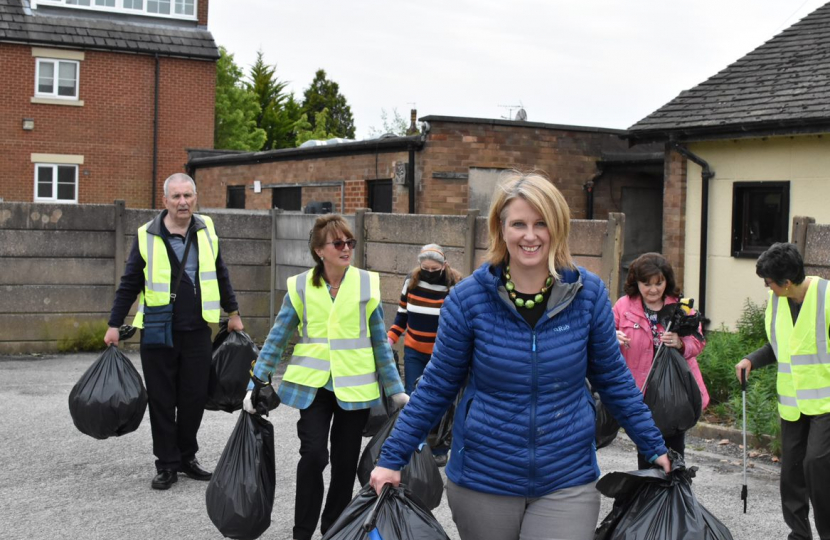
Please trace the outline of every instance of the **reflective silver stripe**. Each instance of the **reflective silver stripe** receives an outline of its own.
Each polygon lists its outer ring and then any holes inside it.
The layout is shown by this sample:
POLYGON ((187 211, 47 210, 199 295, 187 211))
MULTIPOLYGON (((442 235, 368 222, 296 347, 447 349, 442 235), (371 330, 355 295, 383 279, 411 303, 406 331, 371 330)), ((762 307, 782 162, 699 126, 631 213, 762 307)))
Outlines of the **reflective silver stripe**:
POLYGON ((778 400, 780 404, 787 406, 794 407, 798 407, 798 404, 796 398, 788 396, 783 396, 779 395, 778 400))
MULTIPOLYGON (((211 250, 212 256, 215 261, 216 258, 216 254, 213 247, 213 241, 210 232, 210 230, 206 223, 204 230, 206 234, 208 242, 208 244, 211 250)), ((197 240, 198 238, 198 230, 197 232, 197 240)))
POLYGON ((308 337, 307 305, 305 300, 307 273, 308 275, 309 270, 298 275, 296 279, 296 291, 300 299, 301 304, 303 307, 302 322, 302 326, 300 330, 300 337, 308 337))
POLYGON ((818 289, 816 327, 816 336, 817 354, 794 355, 790 358, 793 365, 813 365, 830 364, 830 355, 827 351, 827 328, 825 306, 825 298, 827 286, 827 281, 821 278, 818 283, 818 289))
POLYGON ((144 313, 145 311, 145 307, 143 302, 140 302, 137 311, 139 313, 144 313))
POLYGON ((772 315, 770 331, 770 343, 772 347, 774 354, 778 360, 778 347, 776 329, 776 323, 778 311, 778 296, 774 294, 772 296, 772 315))
MULTIPOLYGON (((368 303, 371 298, 370 275, 368 271, 359 269, 360 283, 360 337, 365 339, 368 335, 368 329, 366 308, 368 303)), ((349 347, 353 349, 357 347, 349 347)))
POLYGON ((352 350, 372 347, 371 339, 367 337, 360 337, 362 338, 350 339, 343 338, 341 339, 333 339, 329 340, 330 350, 352 350))
POLYGON ((304 344, 327 344, 329 339, 325 338, 315 338, 301 337, 297 343, 304 344))
POLYGON ((327 361, 311 357, 293 356, 290 361, 290 365, 298 366, 320 371, 330 371, 330 363, 327 361))
POLYGON ((361 386, 373 383, 377 381, 377 372, 373 372, 369 374, 349 376, 337 377, 334 378, 334 384, 335 388, 343 388, 361 386))
POLYGON ((145 288, 152 291, 162 293, 169 293, 170 289, 169 284, 163 284, 153 283, 147 279, 145 282, 145 288))
POLYGON ((217 275, 216 271, 207 271, 203 272, 200 272, 200 278, 203 280, 215 280, 217 279, 217 275))
POLYGON ((161 284, 155 283, 153 282, 154 268, 154 245, 153 235, 146 231, 147 261, 147 278, 145 281, 145 285, 146 289, 154 292, 165 293, 170 293, 170 287, 169 283, 161 284))
POLYGON ((818 354, 815 355, 808 354, 804 355, 791 355, 791 361, 792 365, 811 365, 830 364, 830 358, 827 354, 823 356, 818 354))
POLYGON ((788 374, 792 372, 791 364, 787 363, 783 363, 779 362, 778 365, 778 372, 781 373, 786 373, 788 374))
POLYGON ((825 388, 813 389, 803 389, 797 390, 796 394, 799 400, 812 400, 825 399, 830 397, 830 387, 823 387, 825 388))
POLYGON ((220 301, 206 301, 204 302, 203 303, 203 309, 210 310, 216 310, 220 309, 220 301))

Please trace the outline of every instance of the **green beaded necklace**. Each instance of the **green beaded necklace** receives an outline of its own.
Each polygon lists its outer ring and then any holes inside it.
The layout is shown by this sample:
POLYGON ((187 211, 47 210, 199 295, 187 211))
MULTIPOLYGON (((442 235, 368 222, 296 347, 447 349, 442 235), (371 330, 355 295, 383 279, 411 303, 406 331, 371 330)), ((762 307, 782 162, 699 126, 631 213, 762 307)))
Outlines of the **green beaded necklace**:
POLYGON ((510 266, 507 264, 504 275, 506 280, 505 287, 507 290, 511 299, 518 308, 522 308, 533 309, 536 305, 541 303, 544 299, 544 295, 552 285, 553 281, 553 277, 550 273, 540 291, 541 292, 536 294, 534 298, 526 300, 519 298, 515 290, 515 284, 511 281, 510 266))

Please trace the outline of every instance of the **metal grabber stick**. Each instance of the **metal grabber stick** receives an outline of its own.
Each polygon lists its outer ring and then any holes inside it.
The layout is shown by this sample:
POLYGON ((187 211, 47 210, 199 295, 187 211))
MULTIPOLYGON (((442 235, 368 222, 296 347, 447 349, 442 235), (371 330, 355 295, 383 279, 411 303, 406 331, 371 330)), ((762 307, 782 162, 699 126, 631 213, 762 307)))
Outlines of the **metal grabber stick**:
POLYGON ((747 509, 747 500, 748 496, 747 487, 747 450, 746 427, 746 398, 747 384, 746 369, 741 369, 742 408, 742 426, 743 448, 743 484, 741 494, 741 499, 743 502, 743 510, 746 515, 747 509))

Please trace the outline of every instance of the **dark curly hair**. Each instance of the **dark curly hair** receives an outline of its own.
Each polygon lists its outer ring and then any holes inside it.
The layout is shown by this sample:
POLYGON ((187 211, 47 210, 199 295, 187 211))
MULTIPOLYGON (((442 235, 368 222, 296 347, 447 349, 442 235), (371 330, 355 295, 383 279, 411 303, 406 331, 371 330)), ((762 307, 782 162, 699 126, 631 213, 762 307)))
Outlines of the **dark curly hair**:
POLYGON ((625 294, 632 298, 640 296, 638 285, 639 282, 646 283, 655 276, 662 275, 666 282, 666 287, 664 293, 664 299, 666 296, 679 297, 680 292, 676 284, 675 276, 672 267, 666 258, 658 253, 651 252, 641 255, 631 263, 624 287, 625 294))
POLYGON ((778 285, 783 287, 788 279, 795 285, 801 284, 806 278, 802 256, 795 245, 791 243, 775 243, 763 253, 759 257, 756 263, 756 273, 759 277, 772 280, 778 285))

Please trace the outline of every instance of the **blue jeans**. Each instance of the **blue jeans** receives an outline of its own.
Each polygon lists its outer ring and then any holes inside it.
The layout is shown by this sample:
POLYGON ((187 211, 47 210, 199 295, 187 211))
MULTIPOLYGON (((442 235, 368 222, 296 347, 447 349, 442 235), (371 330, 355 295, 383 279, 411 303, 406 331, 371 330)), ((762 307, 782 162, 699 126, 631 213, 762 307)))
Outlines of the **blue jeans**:
MULTIPOLYGON (((412 394, 415 388, 415 380, 422 375, 431 357, 430 354, 423 353, 409 347, 404 346, 404 368, 405 390, 408 395, 412 394)), ((446 454, 449 449, 433 449, 433 454, 436 455, 446 454)), ((440 422, 440 417, 434 427, 440 422)))

